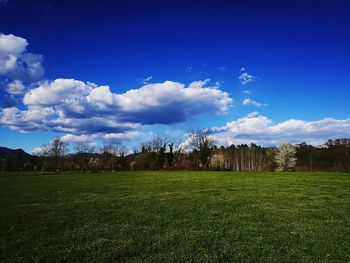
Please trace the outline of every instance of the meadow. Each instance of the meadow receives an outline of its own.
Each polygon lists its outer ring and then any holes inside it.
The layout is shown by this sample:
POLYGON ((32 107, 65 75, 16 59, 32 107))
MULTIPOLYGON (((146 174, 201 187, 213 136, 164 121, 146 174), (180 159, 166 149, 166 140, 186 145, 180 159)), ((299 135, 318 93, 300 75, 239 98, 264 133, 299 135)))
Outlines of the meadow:
POLYGON ((222 172, 128 172, 84 174, 44 175, 29 173, 0 173, 0 262, 171 262, 350 262, 350 174, 342 173, 244 173, 222 172))

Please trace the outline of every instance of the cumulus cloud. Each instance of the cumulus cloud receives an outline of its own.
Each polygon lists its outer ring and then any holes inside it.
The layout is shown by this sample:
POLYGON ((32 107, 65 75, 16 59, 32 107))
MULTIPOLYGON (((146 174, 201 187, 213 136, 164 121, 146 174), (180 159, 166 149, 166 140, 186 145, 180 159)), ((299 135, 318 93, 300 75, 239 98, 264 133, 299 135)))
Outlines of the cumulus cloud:
POLYGON ((0 125, 3 126, 22 131, 41 130, 48 130, 45 124, 49 116, 55 113, 54 109, 50 107, 42 107, 34 106, 32 107, 28 107, 28 109, 23 111, 15 107, 10 107, 1 109, 0 114, 0 125))
POLYGON ((87 96, 83 96, 78 100, 71 100, 67 101, 60 106, 61 113, 67 117, 82 116, 105 116, 112 115, 116 117, 119 121, 144 124, 168 124, 186 121, 196 115, 203 113, 225 113, 232 101, 229 94, 213 87, 205 87, 208 81, 200 81, 191 83, 188 87, 181 83, 169 81, 145 85, 138 89, 132 89, 123 94, 111 93, 109 86, 104 86, 93 88, 87 96))
POLYGON ((26 49, 28 43, 26 39, 19 37, 17 37, 11 34, 9 35, 0 34, 0 74, 3 75, 7 73, 13 69, 16 65, 18 57, 20 57, 26 49))
POLYGON ((11 80, 30 81, 37 81, 42 77, 44 73, 44 69, 42 65, 42 56, 40 55, 27 52, 28 41, 25 39, 11 34, 7 35, 0 33, 0 77, 7 78, 11 80))
POLYGON ((89 92, 95 87, 95 85, 72 79, 57 79, 52 82, 44 81, 39 87, 32 89, 26 94, 25 94, 23 102, 27 105, 48 106, 56 106, 70 100, 78 99, 89 94, 89 92))
POLYGON ((247 106, 253 106, 257 108, 263 108, 268 106, 268 104, 265 104, 257 102, 249 98, 247 98, 243 100, 242 105, 247 106))
POLYGON ((222 114, 227 111, 232 101, 228 93, 221 91, 217 86, 208 86, 210 80, 192 82, 187 88, 183 83, 168 81, 145 85, 137 89, 133 89, 121 94, 113 93, 108 86, 101 86, 72 79, 57 79, 51 82, 45 81, 38 86, 27 91, 22 102, 26 108, 22 109, 11 107, 0 110, 0 125, 23 131, 38 130, 43 130, 68 133, 72 136, 91 135, 107 140, 120 140, 125 139, 130 135, 135 135, 134 130, 142 125, 167 124, 182 122, 189 120, 194 116, 204 113, 213 113, 222 114))
POLYGON ((222 127, 216 127, 209 129, 215 139, 219 144, 232 143, 238 144, 241 143, 256 143, 262 145, 275 145, 281 142, 286 141, 293 143, 307 142, 316 145, 322 144, 328 139, 346 137, 350 137, 350 119, 339 120, 332 118, 326 118, 316 121, 307 121, 292 119, 279 123, 275 124, 268 117, 260 115, 258 112, 254 112, 244 117, 228 123, 222 127))
POLYGON ((247 72, 245 68, 243 66, 240 71, 241 71, 240 75, 239 75, 238 79, 242 85, 245 85, 251 82, 255 81, 256 77, 255 77, 247 72))

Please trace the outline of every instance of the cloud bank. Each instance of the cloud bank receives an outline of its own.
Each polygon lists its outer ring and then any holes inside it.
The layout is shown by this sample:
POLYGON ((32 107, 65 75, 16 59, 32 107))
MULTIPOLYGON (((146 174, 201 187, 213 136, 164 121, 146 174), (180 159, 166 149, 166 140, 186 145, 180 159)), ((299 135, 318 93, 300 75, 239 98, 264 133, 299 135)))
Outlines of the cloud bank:
POLYGON ((303 120, 291 119, 280 123, 274 124, 272 120, 265 116, 261 115, 257 112, 253 112, 245 117, 229 122, 223 127, 215 127, 208 130, 214 137, 218 144, 225 144, 256 143, 260 145, 275 145, 285 141, 292 143, 306 142, 315 145, 319 145, 323 143, 328 139, 350 137, 350 119, 339 120, 332 118, 325 118, 321 120, 308 122, 303 120))

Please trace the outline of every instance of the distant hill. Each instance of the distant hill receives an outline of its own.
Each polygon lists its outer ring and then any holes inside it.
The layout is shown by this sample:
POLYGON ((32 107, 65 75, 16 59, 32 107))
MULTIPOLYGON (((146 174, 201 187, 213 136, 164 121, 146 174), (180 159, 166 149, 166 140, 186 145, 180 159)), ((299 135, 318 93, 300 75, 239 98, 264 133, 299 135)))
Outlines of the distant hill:
POLYGON ((18 160, 26 160, 30 159, 31 155, 26 152, 22 149, 12 149, 5 147, 0 147, 0 158, 6 158, 4 159, 11 158, 18 160))

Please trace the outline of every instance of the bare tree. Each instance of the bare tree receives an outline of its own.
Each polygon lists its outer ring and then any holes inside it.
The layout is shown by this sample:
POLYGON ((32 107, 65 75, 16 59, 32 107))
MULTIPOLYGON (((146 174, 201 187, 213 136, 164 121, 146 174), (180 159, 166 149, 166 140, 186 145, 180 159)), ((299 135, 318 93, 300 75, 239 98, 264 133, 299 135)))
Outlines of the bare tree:
POLYGON ((160 133, 156 135, 155 135, 153 139, 150 142, 151 147, 153 152, 156 152, 154 153, 158 154, 162 151, 164 151, 164 146, 165 148, 169 141, 169 139, 164 134, 160 133))
POLYGON ((210 160, 212 149, 214 145, 214 141, 213 139, 206 130, 200 130, 196 131, 191 131, 189 132, 190 136, 190 143, 192 147, 193 151, 193 153, 198 159, 201 163, 203 167, 208 168, 210 160))
POLYGON ((40 168, 42 175, 44 172, 44 171, 49 169, 50 167, 50 149, 49 145, 45 144, 43 145, 37 149, 36 150, 34 153, 34 155, 39 157, 40 163, 39 161, 41 168, 40 168))
POLYGON ((116 159, 117 153, 117 146, 111 143, 110 144, 106 144, 100 149, 101 157, 101 161, 102 167, 104 170, 113 171, 117 168, 117 157, 116 159))
POLYGON ((121 145, 117 147, 116 152, 118 157, 125 156, 128 154, 128 150, 127 149, 124 145, 121 145))
POLYGON ((92 144, 85 142, 77 142, 79 143, 75 143, 74 148, 77 153, 94 153, 95 151, 95 146, 92 145, 92 144))
POLYGON ((127 157, 128 152, 127 148, 123 145, 119 145, 119 147, 117 149, 117 155, 118 169, 124 170, 129 168, 127 164, 127 160, 126 155, 127 157))
POLYGON ((74 148, 76 152, 75 158, 76 162, 75 165, 79 166, 77 168, 82 171, 88 171, 90 168, 90 161, 92 157, 92 155, 95 151, 95 147, 89 143, 83 142, 79 142, 74 145, 74 148))
POLYGON ((54 163, 54 166, 56 166, 56 171, 61 171, 63 167, 63 163, 64 155, 65 155, 67 151, 68 145, 66 142, 62 141, 60 137, 57 137, 50 143, 49 148, 50 146, 49 150, 51 158, 54 163))
POLYGON ((184 158, 182 144, 182 138, 180 137, 175 137, 171 138, 171 144, 169 144, 169 151, 168 162, 169 168, 180 169, 181 169, 181 164, 184 158))
POLYGON ((68 144, 66 142, 62 141, 60 137, 57 137, 53 140, 49 143, 49 144, 41 146, 39 150, 36 151, 36 155, 40 157, 43 161, 42 162, 42 169, 41 167, 42 172, 45 170, 49 169, 53 170, 58 171, 62 170, 63 166, 63 160, 65 155, 67 151, 68 144))

